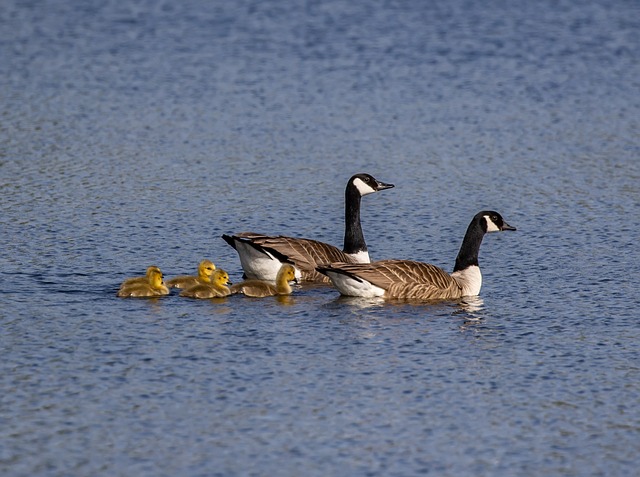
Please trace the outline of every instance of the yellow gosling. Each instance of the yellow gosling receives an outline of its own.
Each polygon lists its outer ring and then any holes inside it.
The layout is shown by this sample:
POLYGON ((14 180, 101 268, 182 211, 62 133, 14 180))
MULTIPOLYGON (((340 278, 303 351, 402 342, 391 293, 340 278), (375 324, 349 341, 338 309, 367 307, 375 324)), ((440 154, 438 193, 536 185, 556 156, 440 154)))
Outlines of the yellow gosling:
POLYGON ((211 276, 211 283, 200 283, 181 292, 180 296, 192 298, 203 299, 221 297, 225 297, 231 293, 227 284, 229 284, 229 277, 226 271, 220 269, 216 269, 211 276))
POLYGON ((247 280, 231 287, 231 293, 240 293, 250 297, 259 297, 290 295, 293 291, 290 285, 291 280, 297 282, 295 275, 295 268, 293 265, 284 263, 280 268, 276 277, 275 285, 269 282, 258 280, 247 280))
POLYGON ((135 284, 145 284, 149 283, 149 279, 153 271, 157 271, 160 272, 160 269, 156 266, 149 266, 146 271, 145 276, 129 278, 124 280, 124 281, 119 288, 122 289, 123 287, 135 284))
POLYGON ((210 260, 202 260, 198 266, 198 276, 179 276, 167 281, 166 285, 170 288, 187 289, 199 284, 211 284, 211 277, 216 267, 210 260))
POLYGON ((162 273, 156 266, 156 270, 151 270, 147 283, 134 283, 121 287, 117 294, 118 297, 151 297, 165 295, 169 294, 169 289, 164 285, 162 273))

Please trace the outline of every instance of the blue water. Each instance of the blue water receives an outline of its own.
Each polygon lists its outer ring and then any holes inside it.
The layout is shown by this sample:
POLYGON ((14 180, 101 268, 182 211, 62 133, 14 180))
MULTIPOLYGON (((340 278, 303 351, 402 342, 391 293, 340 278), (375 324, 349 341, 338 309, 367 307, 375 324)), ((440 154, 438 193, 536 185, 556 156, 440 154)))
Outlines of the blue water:
POLYGON ((640 330, 637 276, 640 271, 640 3, 622 0, 517 2, 452 0, 431 2, 257 2, 55 2, 6 0, 0 8, 0 474, 8 476, 130 475, 143 476, 318 476, 493 475, 630 476, 640 467, 640 330), (353 173, 365 171, 397 187, 363 199, 363 227, 372 257, 421 259, 451 270, 467 222, 481 209, 496 209, 518 232, 486 236, 480 255, 484 283, 479 297, 458 303, 413 304, 342 298, 329 286, 304 285, 286 299, 183 300, 175 294, 155 300, 116 299, 118 283, 157 263, 168 277, 191 272, 206 257, 239 281, 242 272, 235 252, 220 239, 220 234, 248 230, 310 237, 341 245, 344 184, 353 173))

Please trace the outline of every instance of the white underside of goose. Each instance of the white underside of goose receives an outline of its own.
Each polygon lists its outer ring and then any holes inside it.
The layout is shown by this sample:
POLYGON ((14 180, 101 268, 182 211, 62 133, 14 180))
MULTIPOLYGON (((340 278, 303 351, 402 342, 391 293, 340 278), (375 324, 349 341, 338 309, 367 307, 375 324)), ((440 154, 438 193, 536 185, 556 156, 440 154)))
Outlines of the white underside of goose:
MULTIPOLYGON (((257 279, 275 282, 277 274, 283 264, 279 260, 266 250, 260 251, 253 246, 237 239, 235 242, 237 252, 243 269, 245 274, 248 279, 257 279)), ((296 279, 300 280, 302 275, 296 267, 295 273, 296 279)))
POLYGON ((375 297, 383 297, 385 293, 384 289, 376 286, 365 280, 354 278, 345 274, 329 270, 326 272, 333 284, 339 291, 343 295, 347 296, 364 297, 370 298, 375 297))

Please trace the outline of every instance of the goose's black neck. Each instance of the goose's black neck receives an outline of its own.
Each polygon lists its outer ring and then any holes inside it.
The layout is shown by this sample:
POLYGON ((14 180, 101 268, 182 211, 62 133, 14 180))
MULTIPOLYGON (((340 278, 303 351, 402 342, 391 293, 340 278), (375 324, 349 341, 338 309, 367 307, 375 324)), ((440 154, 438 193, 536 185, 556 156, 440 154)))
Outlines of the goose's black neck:
POLYGON ((486 232, 486 222, 482 215, 478 214, 471 222, 467 230, 455 262, 454 272, 468 268, 470 266, 479 266, 478 260, 479 250, 484 236, 486 232))
POLYGON ((351 181, 345 191, 345 230, 343 251, 348 254, 353 254, 362 251, 367 251, 367 247, 365 241, 361 225, 360 216, 361 195, 351 181))

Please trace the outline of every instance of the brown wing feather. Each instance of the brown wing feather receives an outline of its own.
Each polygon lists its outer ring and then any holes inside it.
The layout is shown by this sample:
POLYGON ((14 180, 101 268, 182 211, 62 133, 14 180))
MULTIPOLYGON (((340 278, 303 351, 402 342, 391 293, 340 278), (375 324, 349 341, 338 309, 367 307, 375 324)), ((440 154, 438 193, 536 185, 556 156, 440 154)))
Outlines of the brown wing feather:
POLYGON ((351 263, 352 259, 341 250, 334 246, 316 240, 283 236, 269 236, 248 232, 236 234, 237 238, 238 237, 250 240, 254 243, 266 249, 271 249, 288 258, 300 271, 302 276, 302 280, 309 281, 330 283, 328 277, 317 272, 315 267, 334 262, 342 262, 351 263))
POLYGON ((457 298, 461 297, 461 291, 459 286, 455 282, 446 287, 440 287, 433 284, 421 283, 404 283, 400 284, 395 284, 385 291, 386 298, 392 298, 420 300, 439 300, 457 298))
POLYGON ((457 282, 445 271, 434 265, 421 262, 405 260, 384 260, 366 264, 353 264, 335 263, 330 266, 344 271, 356 277, 361 278, 385 290, 385 297, 392 298, 422 299, 424 300, 454 298, 461 296, 461 289, 457 282))

